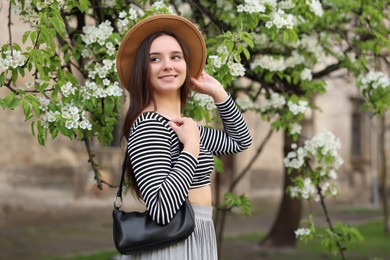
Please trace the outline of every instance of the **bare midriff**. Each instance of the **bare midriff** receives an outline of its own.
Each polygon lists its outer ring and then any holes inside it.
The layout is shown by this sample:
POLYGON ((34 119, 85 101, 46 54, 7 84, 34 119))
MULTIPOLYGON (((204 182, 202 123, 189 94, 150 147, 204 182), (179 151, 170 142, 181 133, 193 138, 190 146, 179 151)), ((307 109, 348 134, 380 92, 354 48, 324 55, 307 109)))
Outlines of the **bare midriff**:
POLYGON ((201 187, 200 188, 190 189, 188 195, 190 203, 193 205, 211 206, 212 204, 212 199, 211 186, 209 185, 201 187))

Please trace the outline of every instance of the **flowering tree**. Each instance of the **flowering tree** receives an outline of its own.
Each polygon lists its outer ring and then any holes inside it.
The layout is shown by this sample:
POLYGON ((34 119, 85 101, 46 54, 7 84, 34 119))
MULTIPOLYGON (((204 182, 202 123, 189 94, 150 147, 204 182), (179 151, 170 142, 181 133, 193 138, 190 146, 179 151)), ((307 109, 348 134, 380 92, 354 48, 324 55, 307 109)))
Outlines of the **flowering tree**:
MULTIPOLYGON (((301 121, 307 112, 316 107, 312 100, 316 96, 326 92, 326 83, 322 78, 337 70, 346 71, 350 77, 356 78, 363 72, 371 70, 378 58, 388 64, 389 41, 387 37, 389 30, 385 24, 390 4, 384 0, 377 0, 371 3, 361 0, 287 0, 283 1, 269 0, 166 1, 92 0, 10 0, 8 21, 9 41, 1 46, 0 61, 0 86, 7 88, 10 92, 0 99, 0 106, 10 110, 22 105, 26 120, 31 122, 32 133, 37 136, 38 142, 44 145, 48 136, 55 138, 59 134, 85 143, 98 186, 103 184, 89 141, 95 137, 103 144, 111 143, 113 129, 118 119, 123 92, 119 85, 115 65, 115 58, 118 46, 126 31, 142 18, 157 13, 174 13, 182 15, 196 22, 205 36, 208 49, 207 71, 219 79, 231 94, 243 111, 253 111, 271 124, 272 128, 285 132, 285 187, 288 191, 283 198, 278 216, 267 240, 271 246, 293 245, 297 237, 310 238, 314 236, 314 223, 310 218, 305 222, 307 226, 299 229, 301 199, 320 201, 328 220, 329 228, 325 241, 327 248, 344 256, 343 250, 347 243, 361 238, 357 230, 340 225, 334 226, 331 222, 326 210, 325 197, 337 195, 337 189, 333 181, 342 162, 336 151, 340 145, 338 139, 328 132, 322 132, 303 142, 301 121), (12 18, 16 15, 32 27, 23 36, 24 48, 12 40, 12 18), (33 80, 23 85, 18 84, 18 78, 28 76, 33 80)), ((369 101, 369 106, 382 113, 388 109, 390 102, 387 75, 373 76, 368 73, 367 77, 358 78, 358 84, 369 101)), ((214 105, 209 97, 195 93, 183 113, 195 118, 213 122, 214 105)), ((234 183, 220 207, 226 209, 239 205, 249 213, 248 199, 233 194, 234 183)), ((267 137, 257 150, 256 156, 263 150, 267 137)))

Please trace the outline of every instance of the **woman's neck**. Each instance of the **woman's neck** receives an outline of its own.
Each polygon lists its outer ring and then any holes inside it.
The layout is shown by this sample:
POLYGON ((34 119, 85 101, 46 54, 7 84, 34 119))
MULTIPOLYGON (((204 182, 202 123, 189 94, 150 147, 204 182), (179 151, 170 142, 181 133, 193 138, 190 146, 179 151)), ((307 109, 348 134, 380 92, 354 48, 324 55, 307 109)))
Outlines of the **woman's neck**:
POLYGON ((157 96, 155 96, 154 101, 155 99, 155 103, 151 102, 146 108, 145 106, 144 112, 151 111, 153 111, 169 119, 180 117, 181 113, 181 105, 180 98, 172 98, 157 96))

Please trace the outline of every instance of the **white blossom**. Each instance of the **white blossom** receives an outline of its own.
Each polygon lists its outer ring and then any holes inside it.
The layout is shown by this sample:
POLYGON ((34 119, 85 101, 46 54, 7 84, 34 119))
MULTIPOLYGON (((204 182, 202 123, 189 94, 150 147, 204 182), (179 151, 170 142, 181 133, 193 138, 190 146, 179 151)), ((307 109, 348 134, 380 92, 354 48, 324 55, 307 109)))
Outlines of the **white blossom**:
POLYGON ((79 111, 78 107, 74 106, 70 106, 68 110, 69 111, 71 115, 76 115, 80 112, 79 111))
POLYGON ((282 56, 277 57, 270 55, 258 55, 250 65, 251 69, 255 69, 256 67, 260 67, 264 69, 266 69, 270 71, 283 71, 287 69, 287 68, 291 68, 297 65, 301 64, 305 62, 304 57, 300 55, 297 51, 293 50, 292 54, 293 55, 286 58, 282 56))
POLYGON ((61 115, 64 120, 65 118, 65 127, 69 129, 79 129, 77 128, 90 130, 92 129, 92 125, 89 121, 86 116, 86 112, 79 107, 76 106, 72 104, 65 104, 65 105, 61 107, 61 115))
POLYGON ((304 181, 304 185, 301 190, 301 194, 302 198, 307 199, 314 197, 313 195, 317 194, 316 193, 316 188, 313 184, 311 179, 309 178, 305 178, 304 181))
POLYGON ((267 34, 263 33, 259 34, 260 33, 253 33, 252 36, 254 43, 261 48, 264 48, 269 47, 270 41, 270 40, 267 34))
POLYGON ((64 97, 69 97, 70 95, 74 95, 76 90, 75 86, 74 88, 71 82, 67 82, 67 83, 63 85, 60 87, 62 95, 66 96, 64 97))
POLYGON ((118 19, 117 24, 118 29, 120 33, 122 33, 126 32, 129 24, 129 20, 126 18, 122 19, 118 19))
POLYGON ((107 42, 105 45, 105 46, 107 49, 107 54, 112 56, 113 55, 115 54, 115 48, 113 43, 111 42, 107 42))
MULTIPOLYGON (((334 136, 331 132, 323 130, 312 138, 308 140, 306 140, 303 147, 297 147, 297 145, 292 146, 292 151, 288 153, 284 160, 284 165, 288 168, 298 169, 302 167, 305 161, 313 160, 316 161, 317 169, 319 170, 320 182, 325 181, 322 185, 322 194, 329 193, 334 196, 337 195, 337 187, 329 182, 337 179, 337 175, 336 170, 342 165, 343 161, 341 157, 338 154, 337 150, 341 148, 340 140, 334 136)), ((316 200, 320 198, 315 196, 315 188, 310 177, 304 177, 302 186, 296 183, 295 188, 291 191, 291 195, 296 197, 300 196, 306 199, 310 199, 314 198, 316 200)))
POLYGON ((81 56, 84 58, 91 58, 93 57, 93 53, 92 50, 87 47, 84 47, 81 53, 81 56))
POLYGON ((296 236, 296 238, 304 237, 305 236, 310 235, 311 231, 310 229, 306 228, 300 228, 298 229, 294 232, 296 236))
POLYGON ((243 110, 253 109, 254 107, 253 101, 252 101, 248 95, 241 95, 236 98, 236 104, 243 110))
POLYGON ((271 71, 282 71, 286 68, 285 65, 284 59, 283 57, 279 58, 277 58, 271 55, 263 55, 256 57, 250 66, 252 70, 256 68, 256 67, 260 67, 271 71))
POLYGON ((210 58, 209 59, 210 65, 214 67, 215 68, 220 68, 222 66, 222 62, 219 56, 217 55, 212 55, 208 57, 210 58))
POLYGON ((109 96, 119 97, 123 95, 123 89, 120 87, 119 82, 115 81, 117 82, 113 82, 115 83, 111 85, 106 89, 106 95, 109 96))
POLYGON ((56 116, 60 114, 59 111, 55 111, 54 113, 51 111, 47 111, 45 115, 44 116, 44 120, 51 123, 52 122, 58 121, 57 120, 56 116))
POLYGON ((215 109, 216 107, 214 101, 212 97, 208 95, 199 93, 194 93, 192 97, 194 101, 196 101, 198 105, 205 108, 210 111, 215 109))
POLYGON ((361 90, 372 89, 382 88, 386 88, 390 87, 390 81, 388 76, 383 73, 379 71, 369 71, 369 73, 365 75, 360 76, 358 79, 358 85, 361 90))
POLYGON ((166 6, 162 0, 161 0, 154 2, 153 7, 155 7, 157 9, 161 9, 165 7, 166 7, 166 6))
POLYGON ((2 70, 6 70, 11 68, 15 69, 18 67, 19 67, 23 66, 26 60, 25 56, 23 55, 21 51, 13 49, 11 53, 11 50, 4 51, 1 53, 0 51, 0 69, 2 70))
POLYGON ((301 74, 301 78, 302 80, 306 80, 311 81, 312 79, 312 71, 310 69, 306 68, 303 70, 302 70, 301 74))
POLYGON ((85 44, 88 45, 95 43, 97 43, 101 45, 104 45, 106 41, 110 36, 113 32, 114 28, 110 25, 110 21, 105 21, 98 26, 94 26, 88 25, 83 27, 83 33, 81 36, 82 39, 85 44))
POLYGON ((25 85, 25 86, 27 89, 31 89, 35 87, 36 83, 36 81, 32 80, 31 81, 27 81, 25 85))
POLYGON ((103 79, 104 86, 98 85, 95 82, 91 81, 86 81, 85 85, 80 88, 80 91, 82 96, 84 100, 88 100, 92 97, 97 98, 104 98, 110 96, 119 97, 123 95, 123 90, 120 86, 118 81, 112 83, 107 79, 103 79))
POLYGON ((113 8, 115 5, 115 1, 111 0, 102 0, 102 6, 108 8, 106 7, 110 8, 113 8))
POLYGON ((269 28, 275 26, 279 29, 284 28, 292 29, 294 25, 294 16, 291 14, 286 14, 283 9, 278 9, 277 11, 271 14, 271 20, 266 22, 266 27, 269 28))
POLYGON ((237 12, 257 13, 261 13, 265 12, 266 8, 264 4, 259 1, 251 0, 245 0, 245 5, 241 4, 237 6, 237 12))
POLYGON ((79 124, 79 126, 82 130, 83 129, 91 130, 92 128, 92 124, 86 119, 82 120, 79 124))
POLYGON ((296 123, 292 123, 290 126, 290 134, 292 135, 296 134, 300 134, 302 129, 302 126, 300 124, 296 123))
POLYGON ((319 61, 323 60, 326 56, 325 52, 322 46, 318 41, 318 39, 313 36, 303 35, 299 41, 299 47, 300 47, 305 50, 314 54, 317 60, 319 61))
POLYGON ((331 187, 330 190, 330 194, 331 192, 332 196, 336 196, 338 193, 338 191, 336 187, 331 187))
POLYGON ((295 3, 293 2, 292 1, 292 0, 287 0, 279 2, 278 2, 277 6, 281 9, 288 10, 286 9, 291 9, 295 7, 295 3))
POLYGON ((289 101, 287 104, 290 111, 295 115, 302 114, 309 110, 308 103, 308 102, 303 100, 299 100, 298 103, 294 103, 293 101, 289 101))
POLYGON ((244 66, 240 63, 228 63, 228 66, 230 70, 230 74, 233 76, 244 76, 245 74, 245 70, 244 66))
POLYGON ((38 96, 38 99, 40 103, 39 109, 41 109, 43 111, 47 111, 48 107, 50 103, 50 100, 45 97, 38 96))
POLYGON ((322 17, 323 13, 323 9, 320 1, 318 0, 306 0, 306 4, 309 5, 310 9, 316 16, 321 17, 322 17))
POLYGON ((267 110, 274 109, 278 109, 283 107, 286 103, 285 97, 284 96, 277 93, 272 93, 270 99, 266 99, 260 106, 260 110, 263 112, 266 112, 267 110))
POLYGON ((333 170, 330 170, 328 174, 330 178, 334 180, 338 178, 336 177, 338 177, 337 172, 332 169, 333 170))
POLYGON ((245 0, 245 4, 241 4, 237 6, 237 12, 257 13, 261 13, 265 12, 266 8, 267 5, 271 7, 271 8, 275 8, 277 0, 245 0))
POLYGON ((138 14, 136 10, 132 8, 130 8, 129 11, 129 19, 132 20, 136 20, 134 19, 138 18, 138 14))
POLYGON ((300 189, 296 186, 294 186, 290 188, 290 196, 293 198, 297 198, 299 197, 300 189))
POLYGON ((325 192, 329 190, 330 186, 331 186, 329 182, 325 182, 322 186, 321 188, 321 192, 325 193, 325 192))

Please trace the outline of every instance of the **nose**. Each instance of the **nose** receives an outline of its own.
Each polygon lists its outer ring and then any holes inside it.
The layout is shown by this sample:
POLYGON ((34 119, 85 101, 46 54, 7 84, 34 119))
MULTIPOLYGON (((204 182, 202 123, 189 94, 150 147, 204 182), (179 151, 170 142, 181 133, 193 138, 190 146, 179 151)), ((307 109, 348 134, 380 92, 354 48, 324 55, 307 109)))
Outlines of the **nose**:
POLYGON ((164 58, 163 69, 165 71, 167 71, 172 70, 173 66, 172 68, 172 63, 170 59, 166 58, 165 60, 164 58))

